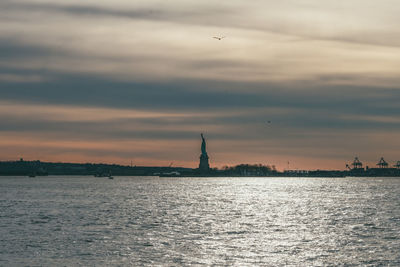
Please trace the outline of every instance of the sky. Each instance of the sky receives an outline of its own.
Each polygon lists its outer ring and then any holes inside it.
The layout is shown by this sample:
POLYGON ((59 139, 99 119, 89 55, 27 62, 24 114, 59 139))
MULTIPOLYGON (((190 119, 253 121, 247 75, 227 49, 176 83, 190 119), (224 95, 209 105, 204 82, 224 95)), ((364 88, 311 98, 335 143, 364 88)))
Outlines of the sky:
POLYGON ((113 163, 127 165, 168 166, 198 167, 202 132, 206 137, 211 168, 242 163, 275 165, 279 169, 342 169, 357 156, 372 168, 383 156, 391 165, 400 159, 400 15, 400 6, 397 0, 341 0, 337 1, 315 0, 232 0, 228 1, 158 0, 113 1, 91 0, 1 0, 0 6, 0 160, 15 160, 20 158, 45 161, 113 163), (226 36, 220 41, 213 36, 226 36))

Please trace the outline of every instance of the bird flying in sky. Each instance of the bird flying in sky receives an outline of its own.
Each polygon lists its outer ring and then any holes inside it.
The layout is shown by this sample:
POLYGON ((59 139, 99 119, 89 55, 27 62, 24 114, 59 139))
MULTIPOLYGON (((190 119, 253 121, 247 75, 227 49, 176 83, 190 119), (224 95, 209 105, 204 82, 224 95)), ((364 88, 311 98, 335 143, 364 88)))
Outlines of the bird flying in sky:
POLYGON ((212 37, 220 41, 224 38, 225 38, 225 36, 221 37, 217 37, 216 36, 212 37))

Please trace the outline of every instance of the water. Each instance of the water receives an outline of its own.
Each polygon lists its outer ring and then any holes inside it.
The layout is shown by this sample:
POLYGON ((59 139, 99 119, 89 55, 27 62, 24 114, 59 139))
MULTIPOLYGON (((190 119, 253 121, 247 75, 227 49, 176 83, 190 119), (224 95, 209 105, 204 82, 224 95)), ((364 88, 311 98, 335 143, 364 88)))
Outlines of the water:
POLYGON ((36 178, 0 177, 0 266, 102 266, 106 265, 131 266, 180 266, 184 265, 245 266, 324 266, 328 265, 365 266, 400 266, 400 179, 380 178, 340 178, 336 179, 318 178, 180 178, 118 177, 114 179, 87 177, 44 177, 36 178))

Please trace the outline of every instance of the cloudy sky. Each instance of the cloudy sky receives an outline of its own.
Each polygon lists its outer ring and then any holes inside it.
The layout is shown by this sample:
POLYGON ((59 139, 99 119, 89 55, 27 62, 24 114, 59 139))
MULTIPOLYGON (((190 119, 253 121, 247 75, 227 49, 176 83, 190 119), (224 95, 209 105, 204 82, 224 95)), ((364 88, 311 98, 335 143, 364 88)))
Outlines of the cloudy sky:
POLYGON ((243 163, 258 163, 275 165, 280 169, 287 168, 288 160, 292 169, 341 169, 356 156, 372 167, 382 155, 391 163, 400 159, 400 6, 397 0, 341 0, 337 1, 315 0, 232 0, 228 1, 160 0, 111 1, 93 0, 1 0, 0 6, 0 160, 13 160, 21 157, 32 160, 75 162, 100 162, 143 165, 167 165, 197 167, 200 151, 200 133, 204 132, 207 139, 210 162, 213 167, 243 163), (221 42, 212 36, 227 36, 221 42))

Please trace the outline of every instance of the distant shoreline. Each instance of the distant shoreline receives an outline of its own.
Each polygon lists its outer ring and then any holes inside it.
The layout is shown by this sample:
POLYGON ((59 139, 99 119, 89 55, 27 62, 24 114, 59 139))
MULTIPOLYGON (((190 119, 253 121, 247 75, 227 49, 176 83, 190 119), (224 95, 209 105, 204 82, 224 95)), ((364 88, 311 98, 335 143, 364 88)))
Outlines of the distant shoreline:
POLYGON ((171 177, 307 177, 324 178, 329 177, 333 178, 358 177, 400 177, 400 168, 371 168, 363 169, 363 168, 344 170, 318 170, 300 171, 292 170, 280 172, 269 166, 244 164, 239 165, 223 169, 210 169, 207 171, 197 169, 180 167, 136 166, 127 166, 114 164, 84 163, 59 163, 35 161, 26 161, 22 159, 18 161, 0 161, 0 176, 31 176, 66 175, 81 176, 85 175, 101 177, 116 176, 148 176, 171 177))

